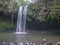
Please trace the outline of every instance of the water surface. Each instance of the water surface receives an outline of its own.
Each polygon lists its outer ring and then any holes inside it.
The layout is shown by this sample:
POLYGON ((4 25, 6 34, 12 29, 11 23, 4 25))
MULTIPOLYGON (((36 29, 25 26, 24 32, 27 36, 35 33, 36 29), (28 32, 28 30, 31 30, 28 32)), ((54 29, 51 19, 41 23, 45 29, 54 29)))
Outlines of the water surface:
POLYGON ((50 34, 42 33, 39 31, 29 31, 31 30, 27 31, 28 34, 23 35, 10 33, 0 33, 0 42, 42 42, 42 41, 45 37, 47 41, 51 43, 55 43, 59 41, 60 41, 60 35, 56 35, 50 34))

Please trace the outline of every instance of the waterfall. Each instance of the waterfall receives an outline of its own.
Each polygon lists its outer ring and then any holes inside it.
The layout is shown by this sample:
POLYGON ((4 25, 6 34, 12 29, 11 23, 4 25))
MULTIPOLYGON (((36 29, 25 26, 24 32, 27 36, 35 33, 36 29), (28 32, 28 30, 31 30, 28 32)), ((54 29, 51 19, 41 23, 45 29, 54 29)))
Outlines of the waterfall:
MULTIPOLYGON (((28 5, 24 5, 26 6, 20 6, 19 9, 17 21, 16 33, 14 34, 26 34, 25 28, 26 22, 26 18, 28 5)), ((32 0, 24 0, 25 2, 31 4, 29 3, 33 3, 32 0)))
POLYGON ((20 6, 19 10, 18 15, 17 23, 16 34, 26 34, 25 29, 26 21, 27 9, 28 5, 24 5, 26 6, 20 6))

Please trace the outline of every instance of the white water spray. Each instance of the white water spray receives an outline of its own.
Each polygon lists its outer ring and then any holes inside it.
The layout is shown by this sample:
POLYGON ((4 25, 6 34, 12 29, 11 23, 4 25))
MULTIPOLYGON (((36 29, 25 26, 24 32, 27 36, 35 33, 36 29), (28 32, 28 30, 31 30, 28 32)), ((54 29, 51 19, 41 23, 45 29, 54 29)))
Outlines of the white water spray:
MULTIPOLYGON (((16 33, 14 34, 27 34, 25 31, 26 19, 27 11, 28 5, 24 5, 26 6, 20 6, 18 14, 17 24, 16 33)), ((30 4, 31 3, 33 3, 32 0, 23 0, 26 2, 30 4)))
POLYGON ((18 15, 17 23, 16 34, 26 34, 25 29, 26 21, 27 9, 28 5, 24 6, 20 6, 19 10, 18 15))

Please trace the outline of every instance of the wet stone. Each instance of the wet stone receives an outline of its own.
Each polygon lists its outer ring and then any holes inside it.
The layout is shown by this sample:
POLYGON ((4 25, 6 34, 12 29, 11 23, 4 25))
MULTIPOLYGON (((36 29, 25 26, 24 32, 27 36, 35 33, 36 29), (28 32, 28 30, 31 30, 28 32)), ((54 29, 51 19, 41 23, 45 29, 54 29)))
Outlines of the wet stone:
POLYGON ((18 42, 18 45, 24 45, 24 43, 22 42, 18 42))
POLYGON ((44 38, 42 42, 41 41, 41 45, 47 45, 47 42, 45 38, 44 38))
POLYGON ((60 42, 57 42, 56 45, 60 45, 60 42))
POLYGON ((1 43, 0 42, 0 44, 1 44, 1 43))
POLYGON ((33 45, 36 45, 34 42, 33 45))
POLYGON ((30 45, 33 45, 33 43, 30 43, 30 45))
POLYGON ((2 42, 2 44, 0 45, 6 45, 6 42, 2 42))
POLYGON ((9 45, 14 45, 14 42, 10 42, 9 45))
POLYGON ((54 45, 52 43, 48 43, 47 45, 54 45))
POLYGON ((30 45, 28 41, 26 44, 26 45, 30 45))

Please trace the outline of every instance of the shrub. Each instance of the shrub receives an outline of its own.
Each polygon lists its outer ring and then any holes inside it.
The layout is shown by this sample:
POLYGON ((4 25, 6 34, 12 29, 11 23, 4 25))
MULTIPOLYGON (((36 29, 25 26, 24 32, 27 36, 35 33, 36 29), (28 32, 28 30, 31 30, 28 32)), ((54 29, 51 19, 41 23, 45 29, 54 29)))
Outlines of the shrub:
POLYGON ((0 25, 0 31, 11 31, 9 30, 13 29, 13 27, 10 23, 6 22, 1 22, 0 25))

